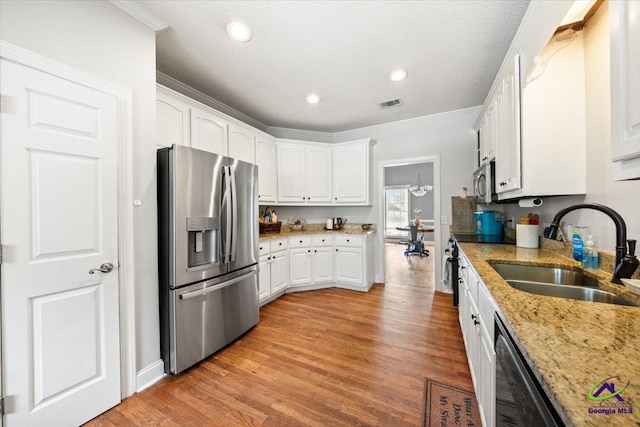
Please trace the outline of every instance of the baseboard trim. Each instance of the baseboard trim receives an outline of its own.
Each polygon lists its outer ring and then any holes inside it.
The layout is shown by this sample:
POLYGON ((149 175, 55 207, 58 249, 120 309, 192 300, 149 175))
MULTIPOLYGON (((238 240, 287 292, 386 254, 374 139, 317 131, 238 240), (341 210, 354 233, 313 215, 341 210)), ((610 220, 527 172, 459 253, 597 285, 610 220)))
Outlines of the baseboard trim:
POLYGON ((336 288, 346 289, 351 290, 363 292, 368 292, 373 284, 373 282, 370 283, 366 285, 361 285, 342 282, 337 282, 335 285, 336 288))
POLYGON ((136 379, 137 389, 136 387, 136 392, 139 392, 150 386, 161 379, 166 376, 164 369, 164 363, 162 359, 157 361, 137 372, 136 379))
POLYGON ((291 286, 286 289, 286 293, 290 293, 306 291, 317 290, 335 287, 335 283, 331 282, 327 283, 324 283, 308 285, 298 286, 300 285, 292 286, 291 286))

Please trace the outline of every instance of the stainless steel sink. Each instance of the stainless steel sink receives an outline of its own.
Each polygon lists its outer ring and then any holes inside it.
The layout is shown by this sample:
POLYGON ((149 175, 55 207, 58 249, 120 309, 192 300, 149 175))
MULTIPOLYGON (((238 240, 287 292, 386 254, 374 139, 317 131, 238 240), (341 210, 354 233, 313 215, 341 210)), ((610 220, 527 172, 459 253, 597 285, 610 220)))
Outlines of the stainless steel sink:
POLYGON ((631 306, 638 306, 634 302, 598 288, 598 281, 578 271, 559 268, 495 263, 492 267, 513 287, 523 291, 542 295, 588 301, 592 301, 631 306))

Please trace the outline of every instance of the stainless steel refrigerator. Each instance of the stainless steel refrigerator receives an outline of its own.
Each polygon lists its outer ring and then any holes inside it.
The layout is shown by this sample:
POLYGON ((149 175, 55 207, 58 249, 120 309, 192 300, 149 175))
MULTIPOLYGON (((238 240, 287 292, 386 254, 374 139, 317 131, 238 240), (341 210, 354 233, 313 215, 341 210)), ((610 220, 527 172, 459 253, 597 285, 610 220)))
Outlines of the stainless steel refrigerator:
POLYGON ((259 319, 258 296, 258 214, 257 165, 179 145, 157 151, 158 181, 159 275, 160 295, 161 353, 167 373, 176 374, 198 362, 230 343, 257 324, 259 319))

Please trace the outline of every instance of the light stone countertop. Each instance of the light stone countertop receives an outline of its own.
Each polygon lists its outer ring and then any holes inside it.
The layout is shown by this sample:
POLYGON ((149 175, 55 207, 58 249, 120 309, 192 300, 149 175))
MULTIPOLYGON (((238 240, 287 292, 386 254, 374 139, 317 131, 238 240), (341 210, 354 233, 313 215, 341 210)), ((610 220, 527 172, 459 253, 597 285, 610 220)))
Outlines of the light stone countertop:
POLYGON ((281 230, 279 233, 267 233, 259 235, 259 240, 263 241, 272 239, 303 235, 334 234, 369 235, 367 234, 376 233, 375 226, 372 226, 370 230, 366 231, 361 228, 361 224, 347 224, 342 230, 325 230, 323 224, 308 224, 305 226, 305 230, 296 231, 292 231, 289 225, 282 223, 281 230))
MULTIPOLYGON (((512 336, 550 400, 567 425, 586 426, 619 425, 640 425, 640 308, 543 296, 517 290, 511 287, 490 265, 490 261, 548 266, 573 267, 573 260, 544 249, 529 249, 519 248, 514 245, 459 243, 460 247, 492 295, 512 336), (589 407, 598 407, 601 403, 588 399, 587 395, 593 386, 612 376, 620 376, 614 381, 617 391, 630 380, 628 388, 620 394, 627 404, 636 405, 632 414, 589 414, 589 407)), ((585 274, 597 277, 601 288, 640 303, 640 297, 631 293, 623 286, 610 283, 611 273, 599 270, 595 272, 587 270, 585 274)), ((609 398, 602 403, 615 403, 616 398, 609 398)))

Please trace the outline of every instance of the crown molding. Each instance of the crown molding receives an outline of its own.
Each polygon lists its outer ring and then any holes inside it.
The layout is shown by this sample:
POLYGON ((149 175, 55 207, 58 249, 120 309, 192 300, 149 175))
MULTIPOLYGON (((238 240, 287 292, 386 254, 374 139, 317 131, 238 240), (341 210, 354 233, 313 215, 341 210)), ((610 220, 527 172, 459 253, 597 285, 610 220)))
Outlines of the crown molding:
POLYGON ((219 101, 214 98, 199 91, 157 70, 156 75, 156 82, 186 96, 215 109, 227 115, 262 131, 267 132, 267 126, 263 123, 219 101))
POLYGON ((111 3, 156 32, 158 32, 169 28, 169 25, 151 13, 138 3, 132 0, 108 0, 111 3))

